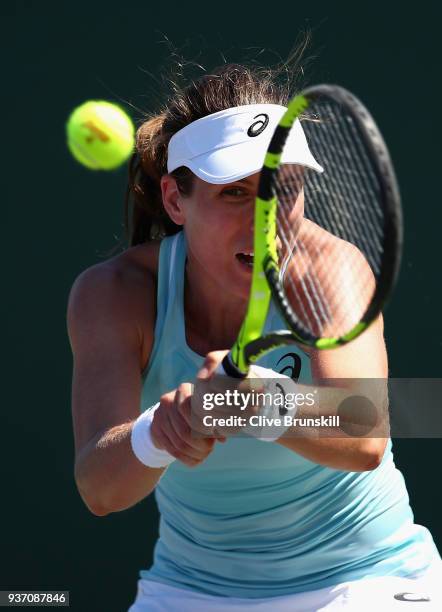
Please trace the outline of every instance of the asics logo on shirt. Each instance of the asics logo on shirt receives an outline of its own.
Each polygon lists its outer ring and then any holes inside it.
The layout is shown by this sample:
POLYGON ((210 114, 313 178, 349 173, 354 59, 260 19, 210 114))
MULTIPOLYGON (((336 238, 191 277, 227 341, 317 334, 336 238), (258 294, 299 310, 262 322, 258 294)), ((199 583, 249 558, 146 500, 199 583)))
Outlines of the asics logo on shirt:
POLYGON ((276 366, 283 365, 284 367, 278 373, 283 374, 289 377, 296 382, 298 381, 300 375, 302 362, 301 363, 301 358, 298 354, 290 352, 282 356, 278 361, 276 366))
MULTIPOLYGON (((278 361, 276 365, 279 366, 283 361, 282 365, 284 366, 279 372, 280 374, 284 374, 289 377, 296 382, 298 381, 300 375, 301 369, 301 359, 299 355, 295 353, 287 353, 281 357, 278 361)), ((276 382, 275 386, 280 394, 285 398, 285 392, 283 386, 276 382)), ((280 416, 284 416, 288 411, 284 406, 279 406, 279 412, 280 416)))

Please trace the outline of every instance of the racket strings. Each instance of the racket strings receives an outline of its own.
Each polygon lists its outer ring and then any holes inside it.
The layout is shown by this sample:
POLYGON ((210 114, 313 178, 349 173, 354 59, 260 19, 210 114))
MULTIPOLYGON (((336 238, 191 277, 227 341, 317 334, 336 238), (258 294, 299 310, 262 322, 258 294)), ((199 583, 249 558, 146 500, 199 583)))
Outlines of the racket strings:
POLYGON ((296 283, 292 283, 292 276, 286 273, 287 267, 291 262, 295 262, 297 277, 301 280, 302 291, 306 298, 307 303, 311 310, 318 325, 320 322, 319 315, 313 307, 311 292, 306 290, 304 279, 304 271, 302 271, 294 256, 294 252, 297 247, 295 240, 296 236, 292 233, 292 229, 288 217, 284 213, 284 204, 285 200, 281 198, 278 213, 278 238, 282 243, 278 250, 280 271, 279 278, 280 283, 283 284, 285 278, 289 278, 292 285, 293 294, 297 297, 297 311, 298 315, 302 321, 309 319, 304 301, 300 299, 301 293, 298 291, 296 283))
MULTIPOLYGON (((337 214, 351 223, 344 228, 341 237, 347 240, 350 235, 354 244, 363 243, 364 250, 370 254, 372 267, 378 267, 382 256, 382 233, 383 213, 380 203, 380 187, 378 179, 374 173, 372 164, 352 117, 343 113, 337 105, 327 104, 321 106, 323 121, 315 126, 318 128, 309 132, 316 148, 323 153, 328 177, 311 174, 310 180, 313 186, 333 197, 338 193, 342 196, 335 209, 337 214), (353 198, 359 200, 356 207, 353 198)), ((323 211, 329 210, 330 206, 324 206, 323 211)), ((338 224, 334 226, 335 231, 339 228, 338 224)))
POLYGON ((278 202, 277 228, 280 281, 289 304, 302 329, 317 337, 337 337, 349 332, 362 318, 373 296, 380 273, 383 254, 384 214, 381 203, 381 188, 369 154, 352 117, 341 110, 336 103, 316 104, 314 112, 320 121, 304 122, 308 142, 315 156, 326 170, 323 174, 307 170, 303 178, 305 201, 303 209, 300 169, 294 165, 283 165, 277 174, 274 186, 278 202))
POLYGON ((355 179, 354 183, 348 182, 349 186, 353 187, 353 197, 360 197, 360 202, 355 211, 360 213, 358 227, 362 230, 360 236, 364 239, 364 246, 372 257, 371 262, 377 272, 382 253, 382 234, 381 225, 383 218, 382 211, 378 205, 380 200, 379 183, 373 172, 371 163, 361 145, 353 121, 348 118, 349 131, 343 130, 337 133, 343 137, 342 148, 348 165, 355 163, 355 169, 352 173, 355 179), (372 232, 368 235, 367 228, 371 228, 372 232))
POLYGON ((279 229, 278 234, 281 239, 285 248, 280 276, 280 281, 284 286, 286 297, 288 296, 292 308, 298 315, 305 327, 309 332, 309 322, 313 323, 312 327, 316 330, 323 330, 331 318, 331 313, 320 284, 315 276, 310 273, 312 259, 306 246, 292 231, 292 227, 289 221, 290 208, 282 204, 279 216, 279 229), (289 263, 291 267, 290 273, 286 274, 289 263))
MULTIPOLYGON (((336 303, 336 296, 331 301, 330 296, 336 284, 336 279, 339 275, 339 268, 347 262, 345 256, 336 249, 329 259, 330 274, 320 283, 317 275, 312 273, 313 265, 321 255, 321 239, 306 241, 298 237, 295 248, 291 248, 290 232, 289 226, 286 221, 281 221, 280 234, 286 247, 291 249, 290 272, 287 275, 287 256, 285 256, 286 264, 282 270, 280 279, 283 284, 285 294, 289 299, 292 308, 307 331, 319 336, 327 333, 333 335, 344 329, 346 325, 354 325, 359 321, 359 316, 366 304, 362 302, 355 310, 350 324, 348 313, 336 306, 332 310, 331 303, 336 303)), ((361 269, 358 279, 361 284, 365 283, 361 269)), ((342 286, 338 294, 342 291, 342 286)))
POLYGON ((377 245, 373 244, 368 228, 374 226, 369 218, 364 218, 363 211, 355 210, 355 215, 351 215, 355 207, 352 203, 356 198, 361 204, 361 208, 364 208, 365 187, 360 178, 360 174, 347 164, 351 160, 342 159, 341 150, 334 145, 328 147, 324 137, 318 137, 320 150, 330 150, 327 167, 328 177, 325 185, 318 177, 313 175, 309 176, 309 184, 312 188, 311 199, 308 200, 309 210, 314 197, 318 204, 315 216, 318 223, 323 227, 333 228, 334 235, 349 240, 354 244, 361 244, 365 252, 367 252, 375 269, 379 267, 380 256, 378 256, 377 245), (334 203, 330 208, 330 201, 334 203))
MULTIPOLYGON (((321 256, 321 250, 318 239, 317 244, 297 238, 295 249, 292 245, 293 241, 284 227, 288 227, 286 222, 280 225, 280 234, 287 250, 290 249, 291 257, 285 256, 285 266, 281 272, 285 293, 289 298, 289 302, 307 331, 319 336, 324 335, 328 331, 328 335, 335 335, 341 333, 351 325, 356 324, 364 310, 365 302, 359 304, 358 308, 353 309, 353 316, 350 324, 348 313, 339 308, 336 298, 342 291, 342 286, 331 300, 330 296, 336 287, 336 280, 340 273, 339 269, 347 262, 345 256, 337 250, 328 258, 329 271, 328 276, 320 281, 316 274, 312 272, 314 264, 321 256), (290 263, 290 273, 287 274, 288 259, 290 263), (331 303, 335 303, 334 309, 331 308, 331 303)), ((363 275, 364 269, 356 277, 364 284, 363 275)))

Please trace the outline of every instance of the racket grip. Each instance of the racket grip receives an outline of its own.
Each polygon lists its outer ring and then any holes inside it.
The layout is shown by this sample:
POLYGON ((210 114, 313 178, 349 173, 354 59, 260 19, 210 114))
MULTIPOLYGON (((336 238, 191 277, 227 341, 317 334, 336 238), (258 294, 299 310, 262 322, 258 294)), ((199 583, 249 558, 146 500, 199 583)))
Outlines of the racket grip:
POLYGON ((231 354, 229 352, 224 358, 222 362, 220 363, 214 373, 218 375, 228 376, 233 378, 242 379, 246 378, 247 374, 238 369, 238 368, 233 362, 231 358, 231 354))
POLYGON ((215 371, 215 374, 218 375, 226 376, 227 375, 223 366, 223 362, 221 362, 217 367, 215 371))

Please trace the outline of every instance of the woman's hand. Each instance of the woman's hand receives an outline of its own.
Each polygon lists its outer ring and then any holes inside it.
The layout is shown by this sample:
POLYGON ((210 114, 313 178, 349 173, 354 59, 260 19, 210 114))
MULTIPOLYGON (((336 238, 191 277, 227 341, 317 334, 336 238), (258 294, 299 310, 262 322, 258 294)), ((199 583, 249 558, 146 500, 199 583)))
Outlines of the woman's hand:
POLYGON ((212 451, 216 441, 225 442, 228 435, 233 435, 245 430, 246 421, 248 417, 259 412, 259 407, 250 405, 245 409, 238 405, 214 405, 209 409, 205 406, 204 397, 212 398, 217 394, 225 394, 227 390, 232 392, 236 389, 240 392, 250 394, 250 390, 258 391, 256 380, 246 379, 236 381, 230 377, 215 375, 217 368, 228 351, 214 351, 208 353, 203 364, 196 377, 195 388, 189 383, 183 383, 174 391, 164 394, 160 399, 160 405, 156 410, 152 423, 151 432, 153 442, 157 448, 163 449, 190 467, 195 466, 203 462, 212 451), (222 421, 232 416, 238 418, 233 425, 222 421), (215 424, 204 423, 204 417, 210 417, 209 422, 215 424))
POLYGON ((258 376, 250 371, 250 376, 244 379, 237 379, 223 375, 217 374, 217 369, 228 351, 214 351, 207 354, 203 365, 197 375, 192 402, 192 426, 194 430, 202 434, 220 438, 241 433, 246 434, 248 418, 259 413, 261 406, 252 404, 254 396, 251 392, 263 391, 264 387, 258 376))
POLYGON ((160 406, 156 409, 151 428, 152 441, 157 448, 165 450, 189 467, 193 467, 203 462, 212 451, 216 440, 224 442, 225 438, 215 434, 210 430, 198 433, 192 426, 191 406, 192 388, 191 383, 183 383, 175 390, 165 394, 160 398, 160 406))

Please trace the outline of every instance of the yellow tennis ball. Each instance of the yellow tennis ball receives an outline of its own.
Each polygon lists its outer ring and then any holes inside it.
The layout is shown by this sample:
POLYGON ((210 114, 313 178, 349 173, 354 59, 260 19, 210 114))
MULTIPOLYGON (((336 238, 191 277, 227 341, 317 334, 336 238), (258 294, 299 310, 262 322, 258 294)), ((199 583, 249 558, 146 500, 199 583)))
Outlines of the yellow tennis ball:
POLYGON ((134 126, 128 115, 118 105, 105 101, 92 100, 84 103, 76 108, 69 117, 66 126, 68 147, 75 159, 90 169, 99 170, 112 170, 123 164, 134 150, 134 126))

